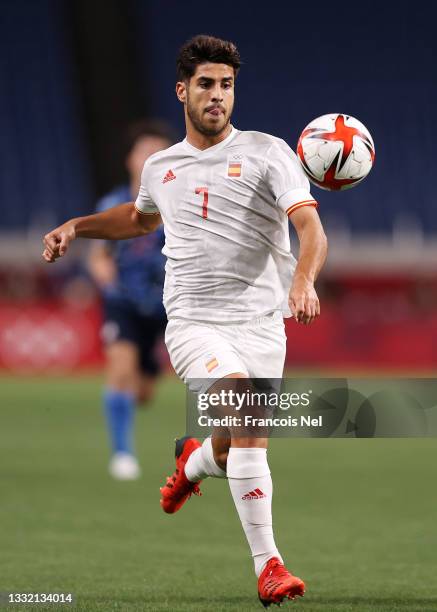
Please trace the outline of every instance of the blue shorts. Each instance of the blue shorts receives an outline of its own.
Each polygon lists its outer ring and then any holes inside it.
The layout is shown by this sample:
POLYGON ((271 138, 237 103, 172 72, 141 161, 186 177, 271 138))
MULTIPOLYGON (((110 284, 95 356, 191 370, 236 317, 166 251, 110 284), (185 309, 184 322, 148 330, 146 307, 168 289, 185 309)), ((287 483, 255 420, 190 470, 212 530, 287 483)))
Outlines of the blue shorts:
POLYGON ((126 301, 105 299, 103 303, 103 324, 101 336, 106 347, 115 342, 121 340, 132 342, 139 349, 140 367, 142 372, 155 377, 161 369, 156 354, 156 344, 163 337, 167 322, 165 317, 143 315, 136 309, 134 305, 126 301))

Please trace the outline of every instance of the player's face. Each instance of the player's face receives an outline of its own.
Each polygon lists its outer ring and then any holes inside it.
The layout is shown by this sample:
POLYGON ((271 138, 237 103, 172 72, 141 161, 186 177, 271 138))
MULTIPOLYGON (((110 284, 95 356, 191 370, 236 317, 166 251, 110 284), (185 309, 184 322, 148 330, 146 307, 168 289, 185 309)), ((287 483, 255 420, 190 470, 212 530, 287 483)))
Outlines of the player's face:
POLYGON ((178 92, 179 99, 185 103, 188 117, 196 130, 206 136, 217 136, 229 125, 234 103, 234 69, 227 64, 205 63, 197 66, 196 71, 188 83, 177 83, 183 86, 178 92))

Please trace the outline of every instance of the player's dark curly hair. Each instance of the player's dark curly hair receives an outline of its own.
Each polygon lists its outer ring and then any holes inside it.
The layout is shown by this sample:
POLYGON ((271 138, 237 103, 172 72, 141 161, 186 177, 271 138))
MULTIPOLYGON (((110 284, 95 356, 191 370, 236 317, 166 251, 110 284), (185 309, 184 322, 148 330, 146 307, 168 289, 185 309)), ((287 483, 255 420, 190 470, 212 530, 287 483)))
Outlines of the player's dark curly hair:
POLYGON ((185 43, 180 49, 177 60, 177 77, 178 81, 187 81, 193 76, 198 65, 206 62, 226 64, 233 67, 235 76, 237 76, 241 63, 240 55, 234 43, 211 36, 207 35, 197 35, 185 43))

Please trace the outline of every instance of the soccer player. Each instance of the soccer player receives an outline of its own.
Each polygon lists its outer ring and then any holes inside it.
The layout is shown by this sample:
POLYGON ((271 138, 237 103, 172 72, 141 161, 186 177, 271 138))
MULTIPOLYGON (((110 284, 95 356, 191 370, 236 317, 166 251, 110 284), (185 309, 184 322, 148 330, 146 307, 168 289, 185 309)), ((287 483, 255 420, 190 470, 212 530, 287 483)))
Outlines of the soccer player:
MULTIPOLYGON (((161 252, 164 245, 164 232, 160 227, 156 232, 126 241, 96 241, 91 248, 88 261, 90 273, 101 290, 103 301, 103 317, 102 338, 105 345, 106 369, 106 379, 103 397, 104 411, 110 436, 112 455, 109 465, 109 472, 116 480, 132 480, 139 477, 140 469, 133 447, 133 434, 136 404, 152 399, 159 366, 154 352, 158 340, 163 335, 166 324, 166 318, 162 300, 165 258, 161 252)), ((164 122, 141 120, 130 125, 126 132, 126 155, 125 164, 130 181, 113 189, 98 202, 97 211, 103 211, 135 198, 139 190, 144 163, 149 156, 172 145, 174 141, 170 129, 164 122)))
MULTIPOLYGON (((327 242, 308 183, 293 153, 283 140, 256 131, 239 131, 230 122, 234 101, 235 82, 240 65, 240 58, 235 44, 202 34, 187 42, 178 55, 176 94, 184 109, 187 134, 185 140, 149 158, 144 166, 138 199, 98 214, 71 220, 45 235, 43 256, 48 263, 65 254, 71 241, 77 237, 115 239, 129 238, 154 231, 163 221, 165 232, 166 278, 164 292, 164 303, 169 321, 166 331, 166 343, 175 372, 185 381, 210 380, 215 389, 230 378, 242 382, 252 379, 282 378, 286 341, 282 316, 292 313, 298 323, 311 324, 321 311, 314 283, 326 257, 327 242), (288 217, 296 228, 300 249, 297 263, 291 255, 288 232, 288 217)), ((198 494, 200 481, 207 477, 227 477, 232 496, 250 547, 258 580, 258 597, 265 606, 304 594, 304 583, 287 570, 275 543, 272 526, 272 481, 267 460, 267 438, 240 434, 231 428, 227 431, 216 431, 201 444, 193 438, 183 438, 176 443, 176 471, 161 489, 161 505, 166 513, 177 512, 193 493, 198 494)))

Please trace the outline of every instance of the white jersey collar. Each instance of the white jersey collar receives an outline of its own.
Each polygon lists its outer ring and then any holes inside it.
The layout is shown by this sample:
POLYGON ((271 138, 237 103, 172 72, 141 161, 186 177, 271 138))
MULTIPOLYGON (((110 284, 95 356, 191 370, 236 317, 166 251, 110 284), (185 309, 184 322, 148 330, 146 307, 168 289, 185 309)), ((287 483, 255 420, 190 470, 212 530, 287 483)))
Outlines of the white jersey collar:
POLYGON ((227 146, 232 139, 237 135, 239 131, 233 126, 231 126, 231 131, 229 135, 222 141, 212 146, 205 149, 199 149, 190 144, 186 137, 182 142, 187 149, 194 155, 199 156, 212 153, 217 151, 227 146))

